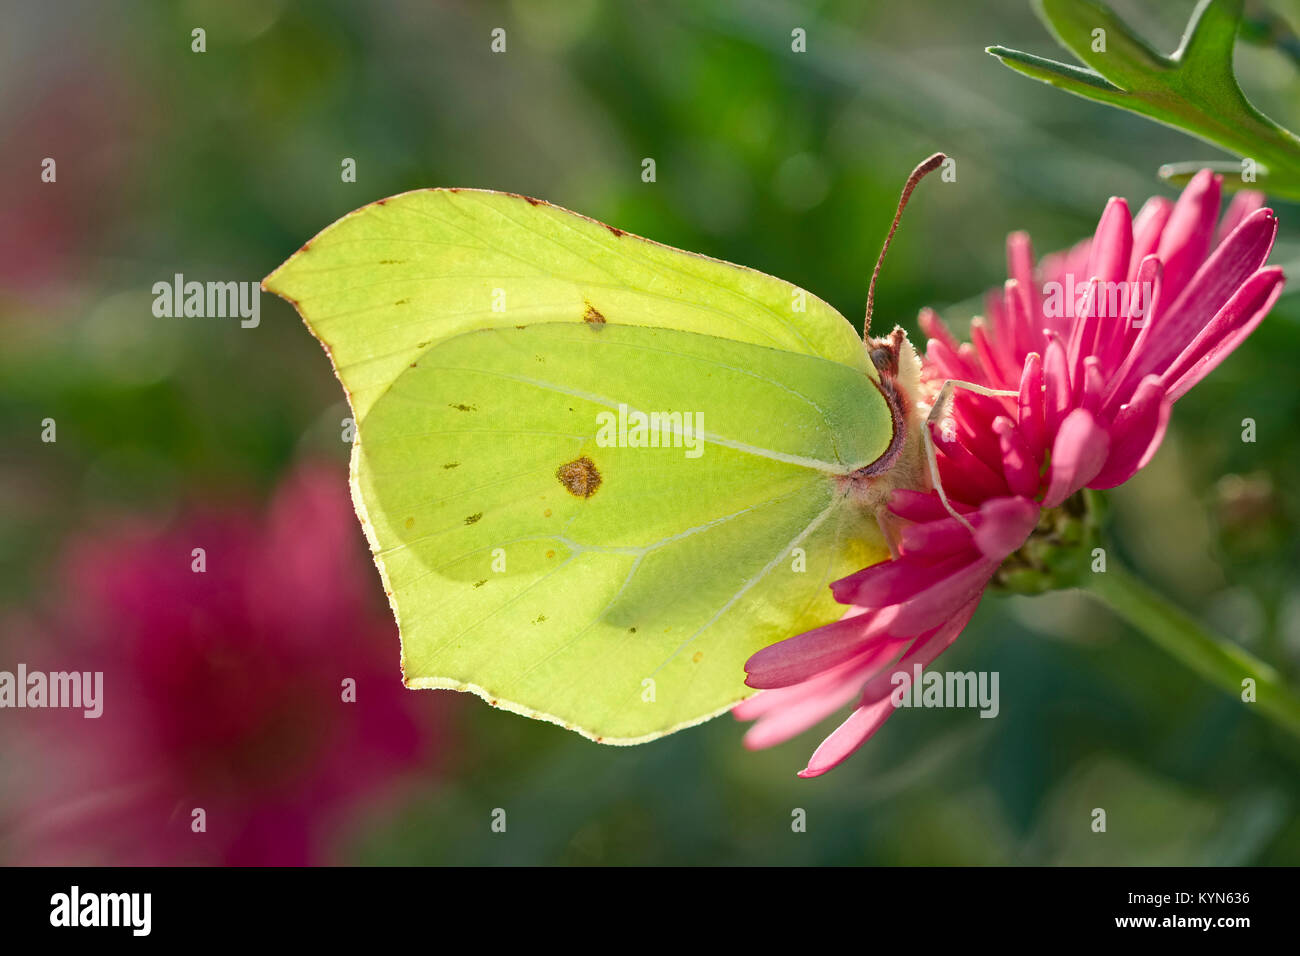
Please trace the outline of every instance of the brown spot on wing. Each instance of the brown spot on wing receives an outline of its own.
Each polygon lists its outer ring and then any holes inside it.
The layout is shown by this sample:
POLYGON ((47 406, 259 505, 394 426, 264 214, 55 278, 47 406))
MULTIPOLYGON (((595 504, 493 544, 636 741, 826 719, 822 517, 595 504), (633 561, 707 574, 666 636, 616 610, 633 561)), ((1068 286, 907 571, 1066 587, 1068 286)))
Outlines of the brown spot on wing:
POLYGON ((602 482, 602 478, 595 464, 589 457, 584 456, 562 465, 556 470, 556 477, 567 490, 576 497, 589 498, 595 494, 602 482))
POLYGON ((472 525, 481 519, 483 513, 476 513, 466 517, 464 520, 465 525, 472 525))
POLYGON ((616 237, 621 237, 626 234, 625 231, 610 225, 601 223, 616 237))
POLYGON ((477 409, 475 405, 459 404, 450 404, 449 407, 463 412, 476 411, 477 409))
POLYGON ((597 330, 607 322, 606 317, 589 302, 587 302, 585 311, 583 316, 583 320, 597 330))

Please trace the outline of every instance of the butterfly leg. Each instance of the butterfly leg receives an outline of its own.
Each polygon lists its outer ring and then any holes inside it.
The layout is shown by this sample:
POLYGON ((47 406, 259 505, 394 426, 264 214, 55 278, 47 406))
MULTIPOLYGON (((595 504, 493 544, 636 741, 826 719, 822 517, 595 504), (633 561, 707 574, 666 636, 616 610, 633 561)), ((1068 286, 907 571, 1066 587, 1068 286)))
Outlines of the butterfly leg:
POLYGON ((1018 397, 1018 391, 992 389, 974 383, 949 379, 944 382, 928 415, 923 430, 923 439, 929 474, 933 485, 945 509, 961 524, 974 534, 974 529, 968 520, 952 506, 943 488, 939 472, 931 427, 941 422, 946 417, 954 388, 963 388, 981 395, 992 397, 1018 397))

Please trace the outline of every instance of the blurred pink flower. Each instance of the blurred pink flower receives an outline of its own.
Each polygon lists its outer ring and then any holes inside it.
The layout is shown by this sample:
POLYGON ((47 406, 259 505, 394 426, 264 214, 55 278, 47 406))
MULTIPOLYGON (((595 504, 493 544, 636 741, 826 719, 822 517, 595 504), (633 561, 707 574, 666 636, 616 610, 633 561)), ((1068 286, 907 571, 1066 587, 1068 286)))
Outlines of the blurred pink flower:
POLYGON ((747 684, 766 691, 734 708, 737 718, 757 721, 745 737, 747 747, 769 747, 803 731, 856 698, 856 710, 818 747, 801 776, 816 776, 836 766, 868 739, 892 713, 892 676, 932 662, 961 633, 995 574, 1038 530, 1049 536, 1069 499, 1083 488, 1106 489, 1125 482, 1150 460, 1161 442, 1173 403, 1221 362, 1264 318, 1283 288, 1282 269, 1266 266, 1278 221, 1257 193, 1240 193, 1219 222, 1221 180, 1206 170, 1194 176, 1176 203, 1153 197, 1133 220, 1123 199, 1109 201, 1093 238, 1035 264, 1028 238, 1021 232, 1008 237, 1008 282, 987 300, 988 319, 972 321, 970 344, 958 344, 934 312, 922 312, 920 323, 929 340, 922 372, 931 402, 948 379, 1018 394, 993 397, 955 389, 949 418, 932 432, 945 494, 971 527, 953 518, 933 492, 895 491, 889 508, 903 523, 891 544, 895 556, 833 583, 834 598, 853 608, 837 622, 765 648, 749 658, 747 684))
POLYGON ((79 711, 10 711, 26 721, 26 775, 9 844, 21 863, 300 865, 330 860, 337 846, 336 831, 345 831, 367 805, 395 795, 394 786, 434 767, 443 745, 443 701, 402 688, 391 619, 366 594, 371 576, 357 547, 354 516, 335 473, 304 466, 279 489, 264 518, 248 510, 197 515, 164 533, 140 530, 83 540, 70 547, 62 588, 70 607, 41 645, 29 644, 28 669, 103 671, 103 715, 89 720, 79 711), (205 811, 206 833, 191 829, 195 808, 205 811), (196 548, 202 548, 206 571, 192 571, 196 548), (355 681, 355 703, 343 699, 346 680, 355 681))

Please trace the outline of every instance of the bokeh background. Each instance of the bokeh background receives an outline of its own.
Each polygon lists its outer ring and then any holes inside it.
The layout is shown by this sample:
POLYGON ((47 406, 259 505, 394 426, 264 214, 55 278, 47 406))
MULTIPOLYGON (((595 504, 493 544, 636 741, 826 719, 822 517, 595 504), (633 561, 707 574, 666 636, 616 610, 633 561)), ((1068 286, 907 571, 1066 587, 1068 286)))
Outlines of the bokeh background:
MULTIPOLYGON (((759 268, 814 291, 860 322, 868 278, 907 171, 937 148, 957 158, 957 182, 926 181, 914 198, 881 279, 875 321, 909 328, 924 304, 961 323, 1003 277, 1005 233, 1028 228, 1042 253, 1090 234, 1107 197, 1174 193, 1153 175, 1162 161, 1227 158, 1180 134, 1012 75, 982 50, 994 42, 1065 59, 1023 0, 863 2, 491 2, 189 0, 162 3, 5 3, 0 61, 0 667, 105 669, 108 707, 99 722, 52 711, 0 711, 0 862, 250 862, 696 864, 1300 863, 1300 745, 1156 650, 1082 594, 986 601, 944 666, 1001 672, 1001 715, 919 710, 897 717, 849 763, 815 782, 795 779, 819 733, 758 754, 741 749, 742 726, 727 717, 636 749, 603 748, 561 729, 494 710, 471 696, 399 688, 397 635, 346 500, 345 402, 324 354, 286 303, 265 295, 257 329, 233 319, 154 318, 151 285, 172 278, 258 280, 337 216, 382 196, 430 184, 487 187, 534 195, 663 242, 759 268), (357 704, 336 703, 344 677, 358 681, 357 704), (1091 833, 1091 808, 1107 808, 1108 834, 1091 833), (189 572, 195 546, 207 548, 207 576, 189 572), (492 28, 507 29, 507 53, 489 52, 492 28), (57 158, 57 183, 39 181, 45 156, 57 158), (656 158, 657 182, 641 182, 641 158, 656 158), (793 28, 807 30, 807 53, 791 52, 793 28), (207 833, 191 832, 194 807, 207 810, 207 833), (507 833, 490 832, 493 809, 507 811, 507 833), (343 158, 356 159, 357 182, 340 181, 343 158), (191 52, 193 28, 206 29, 206 53, 191 52), (807 811, 807 833, 791 832, 794 809, 807 811), (57 421, 57 442, 41 441, 43 419, 57 421)), ((1153 464, 1112 497, 1118 552, 1169 597, 1300 682, 1300 484, 1300 296, 1291 291, 1247 344, 1182 402, 1153 464), (1244 417, 1257 420, 1257 442, 1240 441, 1244 417)), ((1300 72, 1283 51, 1240 45, 1236 63, 1249 96, 1286 126, 1300 127, 1300 72)), ((1173 49, 1193 0, 1135 0, 1114 6, 1159 47, 1173 49)), ((1300 207, 1274 203, 1283 225, 1273 262, 1300 267, 1300 207)), ((1267 7, 1300 26, 1296 3, 1278 0, 1267 7)))

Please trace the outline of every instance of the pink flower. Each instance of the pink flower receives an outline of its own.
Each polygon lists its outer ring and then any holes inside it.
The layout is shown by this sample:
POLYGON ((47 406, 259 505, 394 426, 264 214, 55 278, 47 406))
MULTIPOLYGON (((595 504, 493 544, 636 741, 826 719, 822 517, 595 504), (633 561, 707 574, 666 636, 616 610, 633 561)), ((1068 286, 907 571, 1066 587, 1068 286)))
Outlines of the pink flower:
POLYGON ((335 474, 303 468, 280 489, 264 518, 245 509, 195 515, 164 531, 139 529, 81 540, 69 549, 61 593, 71 607, 26 647, 27 670, 103 671, 102 717, 86 719, 80 711, 31 710, 7 712, 23 718, 19 743, 28 752, 26 780, 6 821, 11 851, 21 863, 301 865, 331 859, 331 835, 438 756, 441 735, 431 713, 444 705, 402 688, 390 619, 367 595, 364 556, 358 553, 354 517, 335 474), (202 548, 205 571, 195 572, 195 548, 202 548), (203 810, 204 832, 194 830, 195 809, 203 810), (347 682, 355 682, 354 700, 347 700, 347 682))
POLYGON ((944 491, 966 524, 951 516, 934 492, 895 491, 888 507, 902 523, 891 544, 895 556, 833 583, 834 598, 852 607, 841 620, 763 649, 747 661, 748 684, 766 691, 734 708, 738 718, 757 720, 745 737, 747 747, 768 747, 801 732, 856 698, 857 708, 817 749, 801 776, 818 776, 840 763, 875 732, 892 713, 892 675, 928 665, 957 638, 1006 559, 1021 551, 1021 564, 1035 564, 1027 544, 1035 532, 1047 539, 1071 519, 1072 497, 1083 488, 1106 489, 1125 482, 1150 460, 1161 443, 1172 405, 1234 350, 1266 315, 1283 288, 1282 269, 1265 266, 1278 225, 1257 193, 1240 193, 1219 221, 1221 180, 1207 170, 1195 175, 1176 203, 1153 197, 1133 220, 1124 199, 1110 199, 1093 238, 1041 261, 1036 274, 1029 238, 1020 232, 1008 237, 1008 282, 988 298, 986 319, 972 322, 970 344, 958 344, 934 312, 922 312, 920 323, 929 340, 921 375, 932 402, 947 379, 1017 394, 992 397, 956 388, 948 420, 932 431, 944 491))

